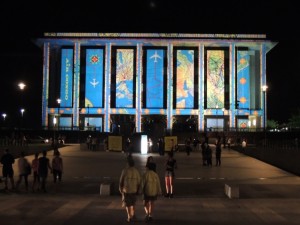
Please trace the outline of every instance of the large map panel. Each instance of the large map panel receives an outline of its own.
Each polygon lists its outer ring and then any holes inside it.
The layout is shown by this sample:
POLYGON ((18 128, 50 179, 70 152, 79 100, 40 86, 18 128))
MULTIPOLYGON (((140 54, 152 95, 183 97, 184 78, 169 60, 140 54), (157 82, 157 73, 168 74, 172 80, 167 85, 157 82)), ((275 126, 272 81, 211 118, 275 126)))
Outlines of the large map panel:
POLYGON ((146 74, 146 108, 163 108, 164 98, 163 100, 164 86, 164 50, 161 50, 158 49, 154 50, 147 50, 146 55, 147 53, 146 74))
POLYGON ((208 50, 207 53, 207 108, 224 108, 224 90, 225 85, 224 78, 224 57, 225 55, 223 50, 208 50))
POLYGON ((85 86, 86 90, 85 95, 85 107, 103 107, 103 49, 87 49, 86 52, 86 81, 85 86))
POLYGON ((62 49, 61 58, 61 78, 60 97, 61 100, 60 107, 72 107, 72 96, 73 76, 73 49, 62 49))
POLYGON ((194 57, 195 51, 193 50, 177 50, 176 53, 177 64, 176 65, 176 73, 177 77, 176 84, 176 108, 184 109, 193 108, 194 108, 194 57))
POLYGON ((116 107, 119 108, 132 108, 133 106, 133 89, 134 61, 134 50, 132 49, 117 49, 117 53, 116 74, 116 107))
POLYGON ((250 71, 249 62, 250 58, 249 53, 248 51, 238 51, 237 54, 237 99, 239 102, 239 108, 250 108, 250 71))

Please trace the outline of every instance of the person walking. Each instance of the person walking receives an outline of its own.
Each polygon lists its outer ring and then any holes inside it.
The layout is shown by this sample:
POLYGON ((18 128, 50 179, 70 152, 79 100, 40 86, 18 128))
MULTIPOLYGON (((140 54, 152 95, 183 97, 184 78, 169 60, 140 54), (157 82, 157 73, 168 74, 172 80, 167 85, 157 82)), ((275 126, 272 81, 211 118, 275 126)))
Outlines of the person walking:
POLYGON ((1 164, 3 165, 2 172, 3 177, 5 186, 5 190, 8 190, 8 180, 9 178, 11 184, 11 188, 13 191, 15 187, 14 182, 14 172, 12 164, 13 165, 15 161, 15 160, 12 154, 10 154, 9 149, 5 149, 3 156, 1 158, 1 164))
POLYGON ((135 218, 135 206, 137 199, 137 195, 139 191, 141 180, 141 176, 138 170, 136 169, 134 160, 132 156, 128 156, 127 159, 127 167, 123 169, 119 180, 119 190, 122 196, 122 200, 126 209, 127 215, 127 222, 132 222, 135 218))
POLYGON ((165 197, 173 198, 173 185, 175 174, 175 169, 177 169, 177 163, 173 156, 173 152, 168 152, 168 157, 165 163, 165 180, 166 192, 165 197))
POLYGON ((144 209, 146 214, 145 218, 145 222, 152 221, 153 210, 154 208, 154 203, 157 199, 158 195, 162 195, 161 183, 160 185, 160 180, 157 173, 155 171, 156 168, 155 163, 151 162, 146 165, 147 169, 145 173, 143 174, 140 187, 143 195, 143 201, 144 209))
POLYGON ((46 182, 48 175, 49 169, 51 173, 52 171, 52 167, 51 167, 49 158, 47 158, 47 152, 45 149, 42 154, 42 157, 39 158, 39 167, 38 172, 40 177, 41 183, 41 187, 42 191, 46 193, 47 192, 46 187, 46 182))
POLYGON ((156 172, 156 162, 155 164, 153 156, 148 156, 146 164, 146 168, 149 169, 150 165, 152 165, 153 171, 156 172))
POLYGON ((18 160, 19 178, 16 184, 16 189, 19 190, 19 187, 23 179, 24 178, 26 193, 28 190, 28 176, 31 172, 31 166, 29 162, 25 156, 25 152, 22 151, 19 159, 18 160))
POLYGON ((39 191, 40 187, 40 180, 38 171, 39 165, 39 158, 38 160, 39 153, 37 152, 36 151, 34 159, 32 160, 31 165, 33 173, 32 191, 33 192, 35 192, 37 190, 39 191), (37 185, 37 189, 36 188, 37 185))
POLYGON ((63 161, 61 157, 60 158, 60 153, 61 152, 57 151, 55 152, 55 156, 52 160, 52 166, 53 180, 55 184, 57 181, 58 180, 60 182, 62 178, 63 168, 63 161))
POLYGON ((216 144, 216 149, 215 153, 216 157, 216 166, 220 166, 221 164, 221 147, 222 149, 221 144, 221 138, 218 138, 216 144))

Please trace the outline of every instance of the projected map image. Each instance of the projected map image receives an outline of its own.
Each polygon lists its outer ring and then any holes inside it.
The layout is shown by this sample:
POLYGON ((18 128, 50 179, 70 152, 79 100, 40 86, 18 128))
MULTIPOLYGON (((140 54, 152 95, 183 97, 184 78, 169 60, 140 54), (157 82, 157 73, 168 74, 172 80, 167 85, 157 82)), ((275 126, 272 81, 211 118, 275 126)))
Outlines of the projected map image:
POLYGON ((249 62, 250 58, 249 53, 248 51, 238 51, 237 56, 237 81, 238 79, 237 86, 237 99, 238 99, 240 103, 239 108, 249 108, 250 106, 249 102, 250 94, 250 81, 249 83, 250 77, 250 71, 249 62))
POLYGON ((146 107, 149 108, 163 108, 163 101, 164 73, 164 65, 163 61, 164 55, 164 50, 147 50, 146 79, 146 107))
POLYGON ((224 51, 220 50, 210 50, 208 51, 207 52, 207 108, 223 108, 224 106, 224 51))
POLYGON ((101 49, 87 49, 86 54, 86 82, 85 86, 86 90, 85 95, 85 107, 89 106, 90 107, 103 107, 103 99, 102 101, 103 95, 103 50, 101 49))
POLYGON ((177 90, 176 103, 176 108, 193 108, 194 106, 194 51, 192 50, 178 50, 177 53, 177 63, 176 67, 177 75, 177 87, 176 92, 177 90))
POLYGON ((134 67, 133 69, 134 61, 134 50, 132 49, 118 49, 117 52, 117 62, 116 67, 117 65, 116 80, 116 107, 118 108, 123 107, 128 108, 132 108, 133 106, 133 81, 134 67))

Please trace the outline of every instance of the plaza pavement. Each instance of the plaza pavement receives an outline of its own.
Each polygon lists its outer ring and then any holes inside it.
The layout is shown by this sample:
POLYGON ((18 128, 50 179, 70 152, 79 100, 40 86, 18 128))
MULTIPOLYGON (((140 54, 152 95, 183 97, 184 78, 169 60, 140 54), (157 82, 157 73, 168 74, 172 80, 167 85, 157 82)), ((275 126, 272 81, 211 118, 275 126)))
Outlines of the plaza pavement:
MULTIPOLYGON (((172 200, 160 196, 155 204, 152 224, 163 224, 167 225, 174 224, 192 225, 229 224, 253 225, 268 224, 277 225, 300 224, 300 178, 297 176, 232 150, 222 149, 222 164, 219 168, 214 165, 210 168, 202 166, 202 160, 200 151, 192 152, 189 157, 183 152, 176 153, 175 157, 178 163, 174 191, 175 196, 172 200), (238 184, 240 189, 240 197, 236 199, 231 199, 226 196, 224 190, 224 184, 238 184)), ((60 149, 64 164, 63 181, 55 186, 50 174, 47 185, 48 193, 39 193, 25 192, 23 182, 19 192, 7 192, 0 190, 0 225, 84 225, 109 224, 116 225, 127 224, 125 209, 121 207, 121 197, 118 191, 118 181, 120 174, 126 163, 126 155, 120 152, 113 152, 81 150, 79 145, 68 145, 60 149), (100 183, 112 183, 112 191, 110 196, 100 195, 100 183)), ((157 164, 157 171, 161 179, 162 190, 164 190, 164 162, 167 156, 160 156, 156 153, 152 153, 157 164)), ((144 212, 142 202, 142 197, 140 194, 136 207, 137 221, 132 223, 139 224, 144 223, 144 212)), ((139 171, 143 173, 147 156, 135 152, 133 156, 139 171)), ((50 159, 54 158, 52 149, 47 155, 50 159)), ((18 171, 15 162, 15 182, 17 179, 18 171)), ((33 155, 26 156, 31 162, 33 155)), ((0 182, 0 189, 4 188, 4 184, 0 182)), ((31 175, 28 182, 32 181, 31 175)))

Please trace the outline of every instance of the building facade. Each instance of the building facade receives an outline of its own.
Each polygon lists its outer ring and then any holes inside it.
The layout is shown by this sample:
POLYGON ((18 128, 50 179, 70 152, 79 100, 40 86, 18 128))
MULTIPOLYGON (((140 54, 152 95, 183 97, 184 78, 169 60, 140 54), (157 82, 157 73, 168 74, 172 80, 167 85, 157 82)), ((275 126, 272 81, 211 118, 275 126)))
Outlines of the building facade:
POLYGON ((277 43, 266 39, 266 34, 190 34, 154 33, 45 33, 43 38, 36 39, 36 44, 43 49, 43 84, 42 125, 47 128, 74 129, 87 129, 91 128, 105 132, 111 132, 129 124, 131 130, 137 132, 145 132, 146 124, 153 122, 153 118, 163 121, 165 128, 171 131, 187 125, 196 131, 215 130, 223 130, 231 128, 246 129, 258 129, 266 127, 266 86, 266 55, 277 43))

